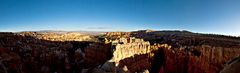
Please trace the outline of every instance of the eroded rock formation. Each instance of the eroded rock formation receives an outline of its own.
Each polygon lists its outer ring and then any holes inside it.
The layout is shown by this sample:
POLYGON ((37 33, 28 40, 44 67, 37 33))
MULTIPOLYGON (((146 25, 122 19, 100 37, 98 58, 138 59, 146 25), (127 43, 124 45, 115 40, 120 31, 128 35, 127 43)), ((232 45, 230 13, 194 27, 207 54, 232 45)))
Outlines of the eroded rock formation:
POLYGON ((165 48, 169 49, 171 46, 166 45, 168 44, 155 45, 151 46, 149 42, 142 39, 134 38, 135 37, 131 37, 129 38, 119 38, 113 41, 112 42, 112 49, 113 55, 112 59, 111 59, 102 66, 99 70, 102 70, 107 72, 120 73, 126 73, 141 72, 148 73, 150 68, 151 64, 152 61, 156 51, 160 49, 158 48, 165 48))
POLYGON ((164 48, 160 49, 155 52, 154 60, 152 62, 153 64, 151 65, 150 72, 171 73, 187 73, 185 72, 192 73, 216 73, 221 72, 219 71, 223 69, 225 63, 235 57, 239 55, 240 53, 239 48, 240 50, 240 39, 236 37, 224 36, 219 35, 201 34, 193 33, 186 31, 155 31, 157 32, 152 31, 150 32, 142 31, 131 32, 130 36, 139 37, 137 38, 142 38, 145 40, 149 41, 151 45, 155 43, 163 44, 167 44, 172 47, 170 48, 164 48))
POLYGON ((120 73, 131 73, 135 72, 154 73, 217 73, 221 71, 224 72, 229 72, 230 67, 237 65, 238 67, 238 62, 234 62, 234 64, 225 65, 228 61, 240 55, 240 39, 236 37, 216 35, 191 33, 187 31, 170 31, 172 32, 164 31, 143 31, 127 32, 110 32, 100 36, 102 37, 98 38, 99 36, 94 36, 86 37, 90 39, 85 39, 82 34, 76 33, 39 33, 35 32, 15 33, 0 33, 0 73, 68 73, 105 73, 109 72, 120 73), (225 67, 223 71, 222 69, 225 67))
POLYGON ((148 69, 150 65, 150 61, 148 60, 150 60, 149 56, 150 50, 150 43, 146 41, 143 41, 143 39, 127 38, 120 38, 118 41, 117 39, 118 43, 119 44, 113 45, 116 47, 112 49, 114 50, 113 53, 113 58, 111 59, 114 63, 115 61, 115 66, 120 68, 124 68, 124 66, 126 67, 129 72, 140 72, 140 71, 148 69))
MULTIPOLYGON (((107 57, 109 55, 104 52, 107 52, 103 49, 107 49, 107 46, 103 45, 99 46, 103 48, 101 48, 97 47, 88 49, 88 50, 85 50, 86 47, 91 47, 90 44, 100 44, 99 42, 83 41, 77 42, 79 41, 53 41, 42 39, 37 38, 32 36, 24 35, 16 33, 0 33, 0 72, 3 73, 55 73, 53 72, 61 73, 75 73, 73 72, 81 73, 82 69, 89 68, 89 66, 95 67, 95 64, 100 64, 103 60, 105 63, 105 58, 98 59, 98 60, 102 60, 99 62, 95 62, 91 65, 85 65, 90 61, 87 59, 92 59, 92 57, 89 57, 89 50, 95 49, 98 48, 98 49, 102 49, 104 50, 97 53, 96 54, 102 53, 106 54, 107 57)), ((93 58, 97 57, 97 55, 91 54, 95 56, 93 58)))
POLYGON ((113 60, 116 64, 117 67, 118 65, 120 60, 127 58, 132 57, 135 55, 141 55, 146 54, 150 52, 150 43, 148 42, 143 41, 143 39, 127 38, 120 38, 119 42, 117 43, 119 44, 114 45, 112 45, 116 47, 112 49, 114 50, 113 55, 112 61, 113 60))
POLYGON ((163 63, 160 67, 161 67, 159 72, 162 73, 183 73, 187 72, 194 73, 217 73, 222 69, 225 62, 231 59, 240 54, 240 50, 236 48, 233 49, 235 50, 229 50, 229 48, 213 47, 204 45, 202 46, 186 47, 180 47, 180 49, 164 49, 162 50, 164 54, 160 54, 164 56, 162 57, 163 63), (231 52, 233 53, 230 53, 231 52))

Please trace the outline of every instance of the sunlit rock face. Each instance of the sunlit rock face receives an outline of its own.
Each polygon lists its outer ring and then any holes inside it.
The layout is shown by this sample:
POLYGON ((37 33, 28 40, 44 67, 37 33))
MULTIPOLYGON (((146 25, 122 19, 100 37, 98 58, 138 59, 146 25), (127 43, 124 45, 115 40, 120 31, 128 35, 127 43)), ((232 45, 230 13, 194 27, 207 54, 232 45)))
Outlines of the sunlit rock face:
POLYGON ((113 56, 112 60, 117 63, 115 64, 118 65, 119 61, 126 58, 133 57, 135 55, 141 55, 146 54, 150 52, 150 43, 148 42, 143 41, 143 39, 127 38, 120 38, 119 43, 120 44, 116 44, 113 52, 113 56))
POLYGON ((142 39, 134 38, 135 37, 131 37, 129 38, 119 38, 113 41, 112 42, 112 51, 113 57, 100 68, 100 70, 103 70, 107 72, 122 73, 126 73, 141 72, 148 73, 151 66, 152 58, 153 58, 156 51, 160 48, 166 48, 168 49, 172 47, 167 45, 168 44, 163 44, 155 45, 151 46, 149 42, 142 39))
POLYGON ((114 46, 113 49, 113 56, 111 60, 111 61, 115 63, 115 66, 119 68, 123 68, 125 70, 123 71, 130 72, 139 72, 149 68, 150 64, 150 63, 149 59, 150 60, 149 56, 150 50, 150 43, 146 41, 143 41, 143 39, 138 39, 131 37, 133 38, 121 38, 118 40, 114 40, 119 42, 117 43, 119 44, 112 45, 114 46))

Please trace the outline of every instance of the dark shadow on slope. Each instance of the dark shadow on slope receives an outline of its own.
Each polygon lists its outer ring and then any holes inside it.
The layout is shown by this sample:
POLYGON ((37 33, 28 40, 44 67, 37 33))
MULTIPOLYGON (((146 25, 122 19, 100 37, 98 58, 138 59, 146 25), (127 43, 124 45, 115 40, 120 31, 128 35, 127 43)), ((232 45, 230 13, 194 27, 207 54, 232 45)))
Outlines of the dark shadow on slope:
MULTIPOLYGON (((99 42, 79 41, 51 41, 39 39, 34 38, 36 37, 28 36, 23 36, 18 34, 12 33, 5 33, 1 32, 0 35, 0 71, 1 73, 5 73, 5 71, 9 73, 56 73, 54 72, 63 73, 79 73, 84 68, 85 62, 80 62, 85 60, 81 53, 80 55, 79 48, 84 53, 87 46, 92 43, 99 43, 99 42)), ((103 59, 103 61, 107 61, 107 59, 103 59)), ((101 63, 95 63, 98 64, 103 64, 101 63)), ((109 50, 110 52, 110 49, 106 49, 109 50)))
POLYGON ((150 73, 158 73, 160 70, 163 65, 164 67, 165 62, 165 58, 164 49, 160 49, 160 50, 154 52, 155 54, 152 61, 150 69, 150 73))
POLYGON ((122 69, 125 65, 128 69, 129 72, 130 70, 130 73, 133 72, 143 72, 141 71, 146 70, 150 68, 151 60, 150 62, 149 54, 143 54, 139 55, 134 55, 134 57, 131 57, 123 59, 119 62, 118 68, 122 69))

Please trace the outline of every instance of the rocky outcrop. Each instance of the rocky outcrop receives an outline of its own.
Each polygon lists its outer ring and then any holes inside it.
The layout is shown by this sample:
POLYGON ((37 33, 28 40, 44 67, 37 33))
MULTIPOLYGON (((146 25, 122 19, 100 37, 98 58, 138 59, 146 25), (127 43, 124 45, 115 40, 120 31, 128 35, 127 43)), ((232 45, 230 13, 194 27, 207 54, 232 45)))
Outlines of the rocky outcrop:
POLYGON ((125 38, 121 38, 119 41, 119 43, 123 43, 122 44, 118 44, 114 45, 116 47, 112 49, 114 50, 113 52, 113 56, 112 60, 116 63, 116 66, 118 66, 119 61, 126 58, 133 57, 135 55, 139 55, 146 54, 150 52, 150 43, 148 42, 143 41, 143 39, 127 38, 129 39, 125 38))
POLYGON ((150 50, 150 43, 145 41, 142 40, 144 39, 127 38, 120 38, 119 42, 120 43, 115 45, 115 48, 113 48, 114 52, 113 50, 113 58, 111 59, 114 63, 115 61, 115 66, 120 68, 124 68, 125 65, 125 71, 132 72, 140 72, 140 71, 148 69, 150 65, 150 60, 149 56, 150 50))
POLYGON ((158 49, 158 50, 154 52, 153 61, 151 61, 150 72, 171 73, 187 73, 185 72, 192 73, 216 73, 220 72, 221 69, 223 69, 225 63, 229 60, 240 54, 239 49, 240 49, 240 45, 239 38, 235 37, 219 35, 203 34, 193 33, 186 31, 153 31, 149 32, 143 31, 137 31, 135 32, 131 32, 130 36, 139 37, 137 38, 142 38, 147 41, 149 41, 152 46, 155 43, 164 44, 168 44, 169 47, 172 47, 170 48, 166 48, 158 49))
MULTIPOLYGON (((153 51, 159 50, 157 49, 159 48, 152 47, 148 41, 144 41, 143 39, 139 39, 132 37, 128 38, 120 38, 116 40, 112 41, 112 49, 113 57, 100 68, 100 69, 105 71, 108 72, 123 73, 130 72, 128 73, 137 72, 148 72, 149 69, 151 65, 152 59, 152 58, 154 55, 153 51)), ((159 45, 159 47, 164 48, 169 48, 169 46, 161 45, 159 45)))
POLYGON ((186 47, 182 47, 179 49, 174 49, 176 50, 170 49, 163 49, 161 55, 163 55, 162 59, 159 60, 163 60, 163 64, 159 64, 160 69, 159 72, 162 73, 183 73, 187 72, 194 73, 218 73, 223 67, 224 63, 230 59, 231 59, 240 54, 240 50, 236 48, 233 50, 234 49, 229 50, 229 48, 214 47, 208 46, 204 46, 195 46, 189 47, 189 49, 186 47), (231 52, 233 53, 230 53, 231 52), (163 53, 165 54, 162 54, 163 53))

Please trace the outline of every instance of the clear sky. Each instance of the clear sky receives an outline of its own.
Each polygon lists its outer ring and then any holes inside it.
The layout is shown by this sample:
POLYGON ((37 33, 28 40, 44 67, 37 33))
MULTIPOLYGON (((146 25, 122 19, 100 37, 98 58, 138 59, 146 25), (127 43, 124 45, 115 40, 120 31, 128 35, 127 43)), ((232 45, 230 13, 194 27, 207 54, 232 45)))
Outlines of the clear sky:
POLYGON ((0 32, 9 31, 27 31, 50 30, 56 30, 75 31, 79 30, 92 31, 128 31, 144 29, 163 30, 187 30, 195 32, 208 33, 212 33, 230 35, 240 35, 240 0, 0 0, 0 32))

